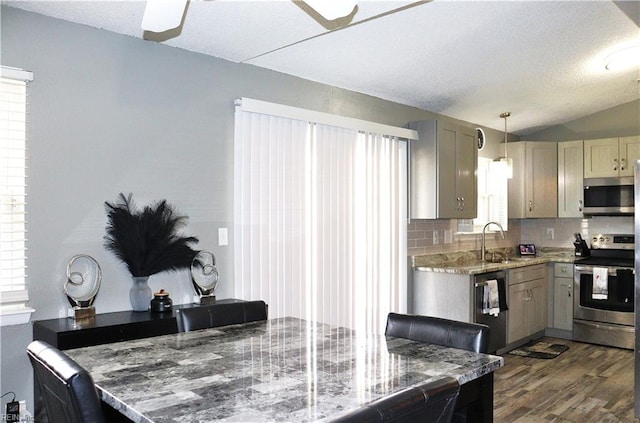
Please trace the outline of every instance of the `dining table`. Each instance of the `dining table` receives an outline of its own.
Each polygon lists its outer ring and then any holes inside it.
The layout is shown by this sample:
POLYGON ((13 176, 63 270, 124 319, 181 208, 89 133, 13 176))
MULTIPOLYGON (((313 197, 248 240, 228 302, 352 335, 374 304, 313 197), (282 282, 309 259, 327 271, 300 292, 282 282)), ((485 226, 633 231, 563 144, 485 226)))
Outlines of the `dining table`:
POLYGON ((233 421, 238 422, 328 422, 375 400, 414 386, 449 376, 455 377, 463 389, 481 380, 489 380, 489 384, 478 385, 484 398, 483 402, 492 408, 493 372, 504 365, 503 357, 369 333, 293 317, 283 317, 269 320, 72 349, 63 351, 92 375, 101 400, 133 422, 142 423, 233 421))

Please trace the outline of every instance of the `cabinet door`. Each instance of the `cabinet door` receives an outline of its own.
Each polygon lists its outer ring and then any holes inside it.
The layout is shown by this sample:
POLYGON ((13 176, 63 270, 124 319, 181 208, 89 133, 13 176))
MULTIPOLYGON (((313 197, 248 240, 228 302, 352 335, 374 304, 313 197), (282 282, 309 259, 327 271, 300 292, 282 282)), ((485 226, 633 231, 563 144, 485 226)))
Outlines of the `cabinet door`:
POLYGON ((546 286, 543 280, 537 280, 526 283, 530 300, 527 303, 526 322, 527 336, 545 329, 546 327, 547 315, 546 286))
POLYGON ((562 218, 567 217, 583 217, 583 174, 584 162, 583 141, 579 141, 563 142, 558 143, 558 217, 562 218))
MULTIPOLYGON (((618 138, 605 138, 607 139, 589 140, 584 140, 584 178, 609 177, 617 177, 619 174, 619 155, 618 138)), ((633 171, 633 166, 630 166, 632 173, 633 171)))
POLYGON ((508 289, 509 306, 508 319, 507 343, 512 343, 527 336, 525 314, 526 316, 526 308, 528 300, 528 290, 526 287, 526 283, 520 283, 522 284, 510 285, 508 289))
POLYGON ((438 185, 437 196, 438 218, 456 218, 460 206, 459 195, 456 191, 456 186, 457 168, 456 170, 458 127, 438 121, 438 185))
POLYGON ((526 178, 525 183, 527 212, 525 217, 534 218, 549 218, 557 217, 557 143, 551 142, 526 142, 526 157, 525 170, 526 178))
POLYGON ((478 194, 477 189, 477 144, 476 140, 477 134, 476 130, 472 128, 461 128, 456 144, 456 180, 455 178, 457 196, 461 197, 462 203, 457 218, 475 218, 477 215, 477 198, 478 194))
POLYGON ((572 292, 573 278, 557 277, 554 280, 553 316, 553 328, 571 331, 573 324, 573 303, 572 292))
POLYGON ((438 218, 474 218, 477 214, 477 176, 476 172, 477 164, 476 131, 471 129, 439 122, 438 135, 438 218))
POLYGON ((619 140, 620 168, 619 176, 634 176, 634 162, 640 158, 640 136, 631 136, 629 137, 621 137, 619 140))

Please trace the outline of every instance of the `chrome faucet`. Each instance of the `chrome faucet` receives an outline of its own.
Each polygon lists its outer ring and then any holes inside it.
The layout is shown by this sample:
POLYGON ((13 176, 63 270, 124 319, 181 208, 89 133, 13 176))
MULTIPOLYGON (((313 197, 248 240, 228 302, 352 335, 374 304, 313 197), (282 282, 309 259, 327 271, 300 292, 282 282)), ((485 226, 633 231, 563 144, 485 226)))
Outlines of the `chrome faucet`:
POLYGON ((497 222, 496 222, 491 221, 484 225, 482 232, 482 236, 481 255, 481 261, 484 262, 485 260, 485 252, 486 254, 485 245, 486 229, 489 225, 494 224, 498 226, 502 239, 505 239, 505 237, 503 229, 501 225, 497 222))

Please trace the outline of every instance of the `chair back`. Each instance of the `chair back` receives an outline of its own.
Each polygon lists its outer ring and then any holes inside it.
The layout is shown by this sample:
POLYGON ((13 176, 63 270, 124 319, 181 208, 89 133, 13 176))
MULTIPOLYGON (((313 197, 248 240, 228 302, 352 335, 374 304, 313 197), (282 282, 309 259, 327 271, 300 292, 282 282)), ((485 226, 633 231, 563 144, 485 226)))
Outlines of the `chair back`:
POLYGON ((233 303, 204 305, 204 306, 176 310, 176 319, 179 332, 186 332, 203 329, 250 322, 264 320, 268 318, 268 306, 263 300, 233 303))
POLYGON ((480 353, 488 353, 490 330, 487 325, 475 323, 463 322, 428 316, 389 313, 385 335, 403 338, 425 343, 435 344, 447 347, 457 348, 480 353))
POLYGON ((418 386, 409 388, 394 394, 376 400, 332 421, 334 423, 447 423, 451 421, 456 400, 459 392, 460 386, 456 379, 452 377, 446 377, 418 386))
POLYGON ((88 372, 74 361, 56 348, 42 341, 32 341, 27 348, 27 352, 34 371, 35 381, 41 395, 49 422, 82 423, 101 423, 106 422, 101 403, 92 378, 88 372))

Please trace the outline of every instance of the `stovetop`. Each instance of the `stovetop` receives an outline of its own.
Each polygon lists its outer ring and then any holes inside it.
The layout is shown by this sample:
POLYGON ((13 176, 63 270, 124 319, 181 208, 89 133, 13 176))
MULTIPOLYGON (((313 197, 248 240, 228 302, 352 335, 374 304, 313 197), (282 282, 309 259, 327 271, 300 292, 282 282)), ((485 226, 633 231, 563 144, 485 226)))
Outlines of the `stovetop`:
POLYGON ((634 234, 597 234, 588 238, 591 242, 589 253, 591 255, 580 259, 575 260, 575 264, 580 265, 634 268, 635 244, 634 234))
POLYGON ((580 259, 575 260, 574 264, 578 265, 599 266, 615 267, 634 268, 634 261, 633 257, 629 258, 621 257, 597 257, 591 256, 580 259))

